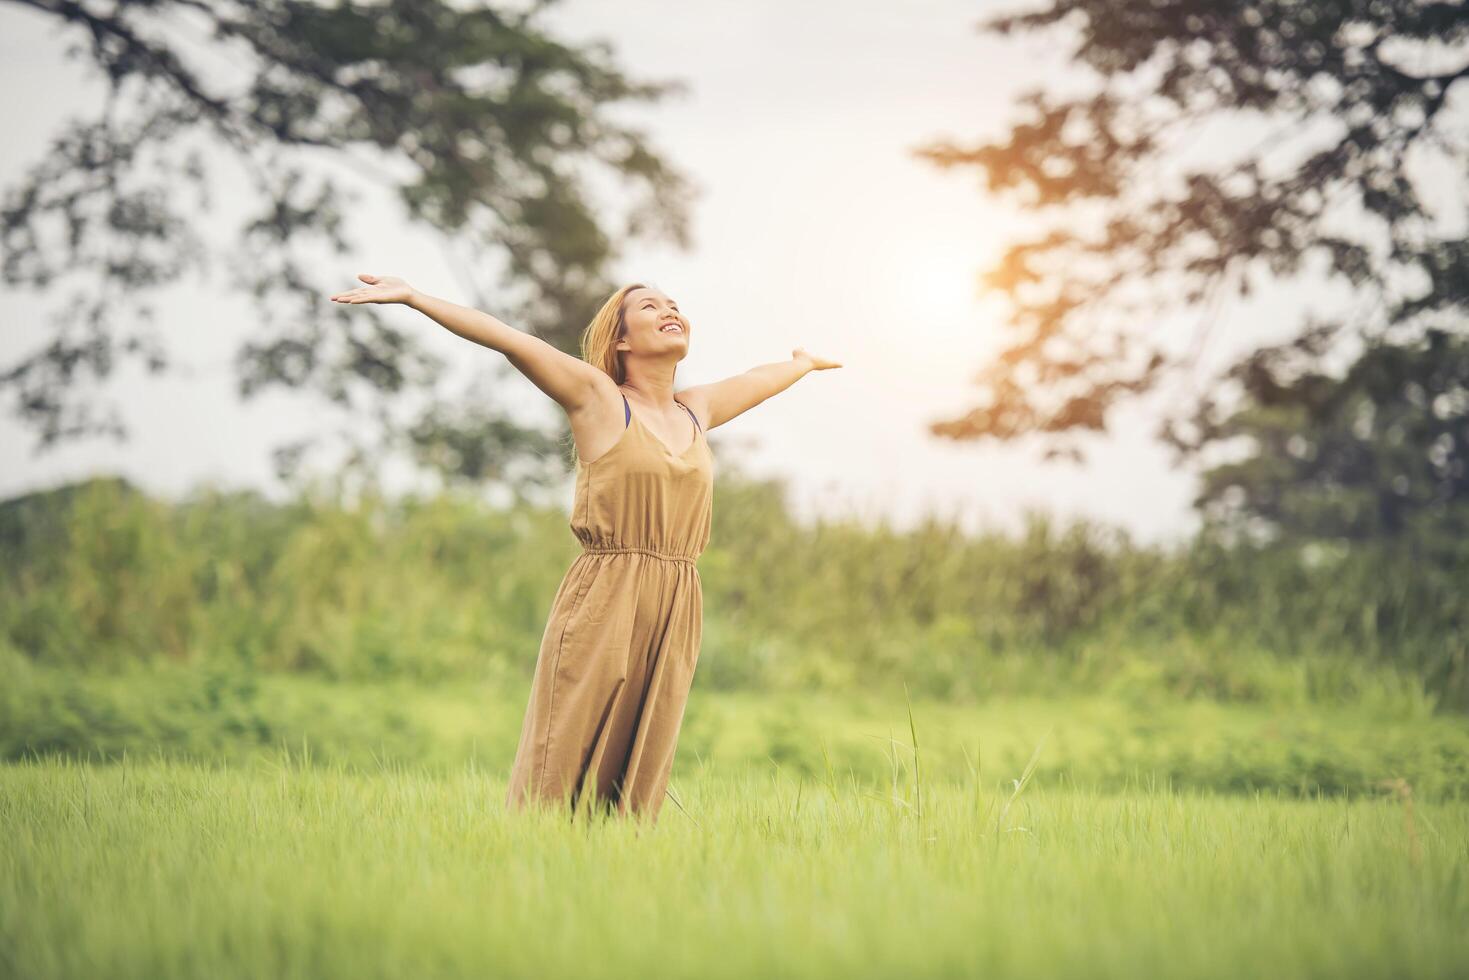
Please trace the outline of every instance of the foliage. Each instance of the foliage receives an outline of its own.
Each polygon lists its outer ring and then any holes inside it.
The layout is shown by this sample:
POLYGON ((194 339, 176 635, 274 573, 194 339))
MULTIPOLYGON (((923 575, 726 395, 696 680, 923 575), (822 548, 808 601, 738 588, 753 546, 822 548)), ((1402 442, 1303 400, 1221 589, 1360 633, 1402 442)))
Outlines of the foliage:
MULTIPOLYGON (((577 49, 546 35, 534 22, 545 1, 518 11, 429 0, 377 2, 133 0, 106 5, 55 0, 12 0, 81 42, 72 49, 107 79, 107 97, 93 119, 68 121, 43 159, 6 195, 0 213, 0 264, 7 286, 55 292, 73 287, 53 319, 51 340, 0 371, 0 384, 44 447, 88 434, 124 434, 125 420, 90 391, 128 361, 158 373, 171 367, 171 329, 156 330, 149 294, 224 260, 230 284, 256 305, 256 327, 236 351, 240 390, 245 397, 274 388, 303 390, 345 408, 355 421, 348 442, 360 445, 368 422, 432 454, 446 408, 430 403, 420 423, 403 427, 390 409, 430 390, 444 368, 413 336, 388 325, 376 311, 328 304, 333 286, 304 272, 320 262, 312 248, 348 251, 346 221, 356 196, 343 177, 363 177, 397 194, 410 217, 475 249, 475 264, 504 266, 495 311, 567 350, 611 288, 604 269, 622 237, 660 235, 687 245, 688 183, 656 157, 641 131, 610 120, 607 107, 629 100, 655 100, 681 91, 681 84, 633 82, 610 63, 604 42, 577 49), (216 255, 203 230, 216 184, 206 151, 218 151, 241 172, 230 179, 253 195, 233 253, 216 255), (608 175, 633 187, 623 228, 608 228, 615 216, 585 196, 583 177, 608 175)), ((288 467, 312 440, 282 447, 279 463, 288 467)))
POLYGON ((1331 330, 1322 328, 1294 342, 1257 351, 1231 371, 1246 394, 1241 406, 1225 410, 1206 397, 1190 432, 1177 438, 1190 451, 1243 438, 1252 444, 1245 458, 1213 467, 1205 473, 1196 504, 1212 519, 1228 526, 1263 521, 1270 529, 1296 539, 1353 541, 1407 535, 1425 549, 1425 559, 1437 567, 1452 561, 1453 541, 1464 539, 1469 519, 1469 338, 1430 329, 1423 344, 1369 346, 1340 379, 1332 377, 1319 365, 1331 330))
POLYGON ((1416 0, 1332 0, 1328 2, 1177 0, 1122 4, 1107 0, 1047 0, 1038 9, 994 18, 984 26, 999 33, 1040 32, 1067 45, 1072 63, 1087 76, 1080 95, 1057 84, 1021 99, 1026 116, 1003 135, 973 148, 937 141, 918 153, 940 167, 976 167, 992 192, 1013 197, 1035 213, 1043 231, 1011 247, 986 279, 1011 303, 1016 336, 979 378, 984 403, 961 417, 932 425, 935 435, 1013 439, 1031 433, 1049 433, 1049 454, 1080 455, 1075 435, 1104 428, 1110 406, 1154 387, 1165 373, 1192 362, 1204 335, 1186 347, 1137 329, 1146 320, 1250 291, 1254 280, 1297 276, 1318 258, 1334 281, 1363 292, 1359 332, 1372 340, 1434 327, 1461 333, 1469 305, 1469 247, 1447 217, 1468 185, 1469 147, 1450 100, 1466 94, 1469 6, 1416 0), (1198 139, 1216 148, 1202 165, 1189 165, 1183 149, 1198 139))
MULTIPOLYGON (((832 521, 800 526, 789 515, 780 486, 721 471, 713 541, 700 562, 707 606, 699 676, 721 690, 901 689, 963 702, 1009 693, 1092 689, 1152 670, 1156 686, 1189 697, 1268 702, 1297 699, 1358 702, 1380 691, 1421 690, 1444 707, 1469 707, 1469 626, 1466 539, 1390 539, 1346 549, 1304 550, 1292 543, 1232 543, 1206 534, 1180 550, 1140 547, 1118 532, 1083 521, 1062 529, 1037 516, 1018 540, 993 532, 972 535, 937 519, 905 532, 832 521)), ((204 491, 171 505, 101 481, 94 486, 15 499, 0 506, 0 542, 14 543, 13 560, 0 570, 0 643, 41 664, 93 670, 164 660, 310 673, 337 679, 525 679, 530 675, 555 587, 577 551, 561 511, 523 506, 500 510, 458 495, 392 500, 370 495, 349 499, 322 492, 275 505, 251 493, 204 491)))

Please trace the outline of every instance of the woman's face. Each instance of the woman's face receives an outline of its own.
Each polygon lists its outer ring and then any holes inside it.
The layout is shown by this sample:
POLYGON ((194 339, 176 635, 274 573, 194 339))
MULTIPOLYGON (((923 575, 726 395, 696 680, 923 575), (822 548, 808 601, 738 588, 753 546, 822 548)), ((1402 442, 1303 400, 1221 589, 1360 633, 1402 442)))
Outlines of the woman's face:
POLYGON ((658 290, 644 287, 630 292, 624 316, 627 331, 623 341, 628 345, 625 349, 654 353, 669 351, 687 352, 689 341, 689 324, 678 309, 677 304, 658 290))

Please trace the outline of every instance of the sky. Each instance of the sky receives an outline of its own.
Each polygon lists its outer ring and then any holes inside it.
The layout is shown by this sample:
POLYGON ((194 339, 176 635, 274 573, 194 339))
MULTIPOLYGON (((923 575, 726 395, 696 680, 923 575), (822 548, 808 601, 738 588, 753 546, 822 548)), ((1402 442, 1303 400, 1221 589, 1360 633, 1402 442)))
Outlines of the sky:
MULTIPOLYGON (((985 196, 976 171, 941 171, 913 155, 914 148, 944 137, 970 143, 1003 133, 1019 92, 1067 78, 1063 52, 1046 39, 1000 39, 977 30, 978 21, 1010 5, 942 0, 881 3, 747 1, 696 6, 660 0, 581 0, 549 8, 539 22, 562 41, 611 43, 615 62, 634 79, 684 81, 687 95, 617 109, 618 119, 644 127, 656 152, 700 188, 692 207, 693 249, 638 243, 613 268, 618 279, 651 281, 678 302, 692 325, 690 354, 679 366, 675 389, 713 381, 806 349, 843 363, 840 369, 817 372, 710 434, 711 446, 755 476, 784 478, 799 518, 849 516, 907 527, 930 513, 957 520, 968 530, 1016 531, 1030 510, 1121 526, 1139 541, 1160 543, 1186 537, 1197 524, 1190 505, 1195 481, 1152 435, 1161 413, 1185 403, 1193 379, 1184 379, 1114 415, 1116 431, 1089 443, 1086 465, 1042 461, 1037 445, 942 441, 925 433, 928 422, 959 416, 977 401, 971 378, 1005 342, 999 306, 977 294, 975 279, 1023 229, 1023 217, 985 196)), ((157 494, 174 495, 206 483, 277 491, 268 449, 312 423, 315 408, 283 395, 244 404, 235 399, 229 355, 250 328, 250 303, 222 288, 228 268, 213 281, 174 289, 160 304, 160 321, 176 332, 189 373, 167 380, 123 376, 110 387, 135 432, 125 444, 91 441, 36 455, 30 434, 8 415, 0 418, 0 497, 105 473, 121 474, 157 494)), ((3 112, 8 137, 0 146, 0 187, 12 185, 42 154, 62 118, 94 107, 101 85, 81 61, 64 58, 65 38, 41 14, 0 9, 0 83, 7 92, 46 92, 46 98, 8 100, 3 112)), ((468 303, 437 239, 409 224, 393 200, 378 194, 352 215, 355 252, 333 260, 347 289, 358 272, 402 275, 421 291, 468 303)), ((1199 371, 1221 366, 1245 344, 1282 337, 1296 322, 1290 301, 1226 307, 1199 371)), ((11 293, 0 300, 0 364, 7 364, 44 341, 48 299, 11 293)), ((411 309, 381 307, 392 324, 434 333, 433 348, 462 363, 501 355, 460 340, 411 309)), ((503 394, 532 421, 556 409, 528 380, 514 374, 503 394)), ((219 241, 228 242, 236 224, 220 218, 219 241)))

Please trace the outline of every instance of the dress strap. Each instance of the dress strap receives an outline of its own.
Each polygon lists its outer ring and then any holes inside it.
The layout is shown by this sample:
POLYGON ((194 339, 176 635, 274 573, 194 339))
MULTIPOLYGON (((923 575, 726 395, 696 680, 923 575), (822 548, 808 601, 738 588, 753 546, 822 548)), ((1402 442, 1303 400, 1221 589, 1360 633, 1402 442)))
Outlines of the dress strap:
POLYGON ((624 402, 625 414, 625 428, 630 425, 630 407, 624 393, 622 396, 624 402))
POLYGON ((693 420, 697 430, 701 431, 702 428, 696 416, 689 407, 681 402, 679 403, 690 415, 693 420))

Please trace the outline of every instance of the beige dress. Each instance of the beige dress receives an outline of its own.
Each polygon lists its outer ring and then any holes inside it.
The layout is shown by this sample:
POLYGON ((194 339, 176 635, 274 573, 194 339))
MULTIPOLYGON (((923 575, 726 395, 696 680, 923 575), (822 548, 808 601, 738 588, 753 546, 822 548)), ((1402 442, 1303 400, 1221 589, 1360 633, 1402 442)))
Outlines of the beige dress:
POLYGON ((702 428, 690 410, 694 439, 684 452, 674 453, 637 419, 624 397, 626 430, 612 449, 588 464, 578 457, 575 495, 570 525, 584 550, 573 562, 556 593, 540 647, 526 713, 510 777, 506 806, 513 810, 533 801, 568 806, 595 802, 654 821, 661 809, 700 646, 702 627, 702 587, 695 561, 709 543, 712 511, 713 457, 702 428))

